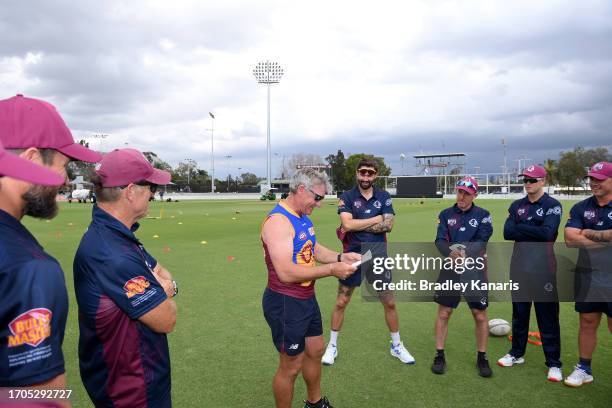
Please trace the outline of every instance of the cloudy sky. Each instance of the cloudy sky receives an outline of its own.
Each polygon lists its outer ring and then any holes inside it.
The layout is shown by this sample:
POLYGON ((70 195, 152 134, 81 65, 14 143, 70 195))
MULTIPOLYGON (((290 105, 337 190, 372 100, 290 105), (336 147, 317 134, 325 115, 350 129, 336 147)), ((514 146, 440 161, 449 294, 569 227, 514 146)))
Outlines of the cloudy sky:
POLYGON ((320 1, 120 1, 4 0, 0 9, 0 97, 9 97, 18 93, 47 100, 57 105, 77 139, 107 133, 107 139, 90 139, 92 146, 104 150, 127 146, 153 151, 172 164, 191 157, 204 169, 210 170, 210 110, 216 115, 214 138, 216 176, 247 170, 265 176, 266 128, 266 88, 257 84, 251 72, 259 60, 279 61, 286 75, 272 89, 271 129, 275 171, 283 157, 298 153, 331 154, 342 148, 345 154, 365 152, 383 156, 396 173, 401 173, 400 154, 405 153, 404 172, 415 173, 413 154, 466 152, 468 169, 478 166, 483 171, 500 171, 503 160, 502 137, 507 142, 508 167, 516 166, 515 158, 523 155, 537 163, 578 145, 595 147, 612 145, 612 11, 610 0, 544 1, 320 1))

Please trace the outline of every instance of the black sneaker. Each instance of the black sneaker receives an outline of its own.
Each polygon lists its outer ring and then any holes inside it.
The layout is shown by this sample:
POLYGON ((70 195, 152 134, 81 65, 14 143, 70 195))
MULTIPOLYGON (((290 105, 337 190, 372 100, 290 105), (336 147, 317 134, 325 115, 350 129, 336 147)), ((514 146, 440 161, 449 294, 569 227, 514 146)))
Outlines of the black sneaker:
POLYGON ((446 363, 444 355, 436 355, 433 363, 431 369, 434 374, 443 374, 445 371, 446 367, 446 363))
POLYGON ((310 403, 308 400, 304 401, 305 405, 304 404, 304 408, 334 408, 330 404, 328 400, 324 395, 319 402, 315 403, 310 403))
POLYGON ((488 360, 486 357, 479 357, 477 360, 477 365, 478 371, 480 376, 487 378, 492 376, 492 371, 489 365, 488 360))

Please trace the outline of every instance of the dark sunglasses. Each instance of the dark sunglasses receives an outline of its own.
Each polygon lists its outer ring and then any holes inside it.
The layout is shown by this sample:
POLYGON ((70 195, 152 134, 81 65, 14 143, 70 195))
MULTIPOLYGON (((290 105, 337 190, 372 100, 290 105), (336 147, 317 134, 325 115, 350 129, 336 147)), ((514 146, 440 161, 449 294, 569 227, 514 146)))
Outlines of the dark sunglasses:
POLYGON ((358 172, 361 176, 369 176, 371 177, 376 175, 377 173, 377 171, 376 170, 364 169, 359 169, 358 172))
POLYGON ((536 183, 540 181, 540 179, 534 178, 524 178, 523 181, 524 184, 532 184, 536 183))
POLYGON ((461 180, 457 182, 456 186, 459 187, 466 187, 471 188, 475 190, 477 190, 477 188, 471 181, 461 180))
MULTIPOLYGON (((158 186, 159 185, 155 184, 145 181, 139 181, 132 183, 132 184, 140 186, 148 186, 151 193, 154 194, 156 193, 158 186)), ((119 187, 122 189, 123 189, 129 186, 127 185, 119 187)))
POLYGON ((324 199, 326 197, 321 195, 320 195, 313 191, 312 189, 308 188, 308 191, 312 193, 316 202, 318 202, 324 199))

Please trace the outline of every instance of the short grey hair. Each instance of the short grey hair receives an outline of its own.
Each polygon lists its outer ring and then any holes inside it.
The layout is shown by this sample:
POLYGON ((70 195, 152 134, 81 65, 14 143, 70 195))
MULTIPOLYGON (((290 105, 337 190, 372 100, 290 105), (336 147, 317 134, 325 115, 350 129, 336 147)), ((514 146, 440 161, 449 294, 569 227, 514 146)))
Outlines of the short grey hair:
POLYGON ((118 201, 121 195, 121 189, 117 187, 103 187, 101 177, 96 173, 94 173, 91 178, 91 182, 94 186, 94 190, 96 195, 96 201, 103 203, 112 203, 118 201))
POLYGON ((296 171, 289 181, 289 188, 291 193, 296 193, 300 185, 303 185, 305 188, 310 189, 315 186, 320 185, 324 186, 327 193, 331 192, 331 186, 327 174, 318 171, 312 168, 303 168, 296 171))

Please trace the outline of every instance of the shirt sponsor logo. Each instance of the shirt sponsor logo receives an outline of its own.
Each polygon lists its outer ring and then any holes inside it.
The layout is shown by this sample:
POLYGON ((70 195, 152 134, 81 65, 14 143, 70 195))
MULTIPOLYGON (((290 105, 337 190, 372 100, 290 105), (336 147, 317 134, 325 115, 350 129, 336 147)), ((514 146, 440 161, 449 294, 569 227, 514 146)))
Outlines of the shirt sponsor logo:
POLYGON ((486 217, 481 220, 482 225, 483 224, 491 224, 492 222, 492 217, 490 216, 488 216, 486 217))
POLYGON ((299 344, 292 344, 289 346, 289 350, 297 350, 299 346, 299 344))
POLYGON ((354 207, 358 209, 361 208, 361 202, 359 201, 355 201, 353 204, 354 207))
POLYGON ((538 208, 540 209, 536 210, 536 214, 541 217, 544 216, 544 209, 542 208, 538 208))
POLYGON ((8 335, 8 347, 16 347, 26 344, 35 348, 51 335, 51 323, 52 313, 49 309, 43 308, 35 308, 24 312, 9 323, 9 329, 13 335, 8 335))
POLYGON ((453 227, 451 226, 455 226, 457 224, 457 220, 455 218, 451 218, 447 220, 447 225, 453 227))
POLYGON ((525 214, 526 210, 523 208, 518 209, 518 212, 517 212, 520 217, 522 215, 525 214))
POLYGON ((392 201, 390 197, 389 199, 386 200, 385 205, 386 206, 388 207, 392 205, 392 201))
POLYGON ((469 220, 469 225, 475 228, 478 226, 478 221, 475 219, 473 218, 469 220))
POLYGON ((596 212, 593 210, 585 210, 583 215, 585 219, 591 220, 596 218, 596 212))
POLYGON ((299 240, 304 240, 308 237, 307 236, 305 232, 301 232, 299 236, 299 240))
POLYGON ((314 226, 313 228, 312 226, 308 228, 308 233, 309 231, 310 236, 314 236, 315 235, 314 226))
POLYGON ((550 215, 554 214, 555 215, 560 216, 562 212, 562 210, 560 206, 556 206, 553 208, 551 208, 547 210, 546 215, 550 215))
POLYGON ((137 295, 145 294, 146 289, 150 286, 150 282, 143 276, 138 276, 127 281, 124 285, 124 289, 128 298, 131 298, 137 295))
POLYGON ((380 209, 382 206, 381 202, 377 200, 373 203, 373 206, 378 209, 380 209))

